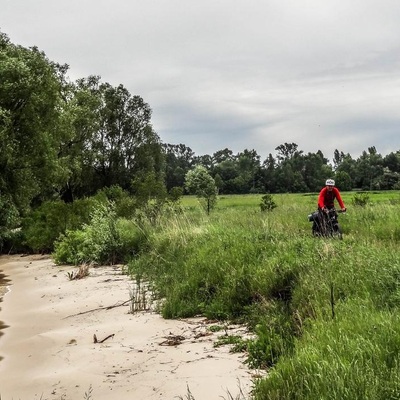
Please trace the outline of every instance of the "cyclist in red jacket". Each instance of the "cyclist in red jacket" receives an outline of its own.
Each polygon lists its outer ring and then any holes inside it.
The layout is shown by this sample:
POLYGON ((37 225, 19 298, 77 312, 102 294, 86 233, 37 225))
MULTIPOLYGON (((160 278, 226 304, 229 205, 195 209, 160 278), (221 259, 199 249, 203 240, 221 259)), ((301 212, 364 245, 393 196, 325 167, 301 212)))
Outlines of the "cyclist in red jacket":
POLYGON ((335 186, 335 181, 332 179, 327 179, 326 182, 325 187, 320 191, 318 199, 318 209, 326 212, 334 207, 334 200, 336 199, 340 206, 342 211, 345 212, 346 208, 339 191, 335 186))

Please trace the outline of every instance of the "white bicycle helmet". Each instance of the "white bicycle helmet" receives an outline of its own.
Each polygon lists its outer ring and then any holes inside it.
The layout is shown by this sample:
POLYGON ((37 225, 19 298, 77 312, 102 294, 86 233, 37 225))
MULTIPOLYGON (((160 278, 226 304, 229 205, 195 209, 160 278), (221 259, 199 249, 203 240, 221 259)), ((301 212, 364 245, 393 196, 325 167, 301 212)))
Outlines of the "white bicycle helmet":
POLYGON ((332 179, 327 179, 325 185, 328 186, 335 186, 335 181, 332 179))

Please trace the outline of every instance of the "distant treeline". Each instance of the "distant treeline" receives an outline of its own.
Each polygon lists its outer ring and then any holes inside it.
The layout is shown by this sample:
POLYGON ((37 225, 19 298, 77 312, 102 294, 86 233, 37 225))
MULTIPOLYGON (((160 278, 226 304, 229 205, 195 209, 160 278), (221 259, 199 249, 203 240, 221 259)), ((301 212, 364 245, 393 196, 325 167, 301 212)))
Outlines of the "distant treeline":
POLYGON ((392 152, 384 157, 378 153, 375 147, 371 147, 364 151, 356 160, 350 155, 335 149, 332 163, 326 158, 322 152, 304 154, 298 147, 297 143, 283 143, 275 149, 277 153, 275 158, 271 153, 263 162, 255 150, 246 149, 242 152, 235 154, 229 149, 220 150, 212 155, 195 156, 191 149, 182 144, 178 145, 163 145, 166 155, 166 182, 167 188, 183 185, 185 173, 196 165, 200 164, 206 167, 215 180, 221 194, 226 194, 306 192, 312 192, 319 191, 328 177, 334 178, 338 187, 342 190, 362 189, 367 190, 383 190, 400 189, 400 151, 392 152))
POLYGON ((399 189, 400 155, 399 150, 382 157, 373 146, 356 159, 335 149, 332 165, 321 152, 304 154, 295 143, 284 143, 276 148, 276 159, 271 154, 263 162, 256 151, 247 149, 237 154, 226 148, 211 155, 196 156, 190 148, 183 144, 165 144, 154 130, 151 121, 151 108, 139 95, 131 95, 123 85, 115 86, 102 82, 100 76, 91 76, 71 82, 67 75, 69 65, 61 65, 48 59, 44 52, 35 47, 27 48, 12 43, 6 34, 0 33, 0 227, 15 227, 22 215, 49 200, 60 200, 68 202, 91 196, 104 188, 118 186, 134 196, 148 199, 165 196, 179 188, 184 192, 185 174, 197 165, 204 165, 214 179, 220 194, 247 193, 309 192, 318 191, 327 177, 335 178, 340 189, 399 189))

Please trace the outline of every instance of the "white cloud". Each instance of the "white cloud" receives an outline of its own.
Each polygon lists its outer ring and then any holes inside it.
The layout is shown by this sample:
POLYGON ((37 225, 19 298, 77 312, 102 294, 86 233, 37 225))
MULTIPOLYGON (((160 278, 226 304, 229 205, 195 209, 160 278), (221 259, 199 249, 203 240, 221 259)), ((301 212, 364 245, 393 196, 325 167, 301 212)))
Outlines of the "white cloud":
POLYGON ((400 104, 400 26, 399 22, 400 4, 397 0, 322 1, 318 0, 206 0, 202 2, 189 2, 185 0, 113 0, 72 0, 65 2, 50 0, 0 0, 2 8, 0 28, 13 42, 27 46, 37 45, 54 61, 70 64, 71 79, 100 74, 103 80, 115 85, 122 83, 133 94, 140 94, 153 108, 153 125, 163 141, 171 143, 184 143, 198 154, 210 154, 227 146, 235 152, 254 147, 264 158, 283 142, 296 142, 304 152, 321 150, 330 159, 335 148, 356 155, 374 144, 382 154, 400 149, 398 108, 400 104))

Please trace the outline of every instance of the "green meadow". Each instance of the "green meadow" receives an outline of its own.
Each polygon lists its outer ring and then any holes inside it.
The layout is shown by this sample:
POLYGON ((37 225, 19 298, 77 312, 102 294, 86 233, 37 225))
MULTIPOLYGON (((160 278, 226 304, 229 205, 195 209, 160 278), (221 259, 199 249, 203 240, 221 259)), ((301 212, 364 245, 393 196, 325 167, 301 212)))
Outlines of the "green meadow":
POLYGON ((260 212, 261 195, 221 196, 213 213, 206 215, 195 197, 184 197, 179 208, 160 214, 156 224, 142 221, 140 230, 145 233, 145 246, 129 263, 129 271, 137 281, 152 281, 153 290, 160 302, 160 311, 165 318, 178 318, 202 314, 212 319, 240 321, 256 334, 253 340, 235 338, 232 351, 245 351, 249 367, 267 370, 266 376, 255 381, 254 399, 400 399, 400 248, 400 196, 398 191, 361 193, 352 192, 342 193, 348 212, 338 218, 344 233, 344 240, 313 238, 307 215, 316 209, 317 194, 284 194, 272 196, 277 206, 270 212, 260 212))
POLYGON ((246 325, 252 334, 252 339, 228 336, 223 342, 231 346, 231 351, 243 351, 248 367, 265 371, 264 377, 254 380, 254 400, 269 399, 300 399, 381 400, 400 399, 400 193, 395 191, 381 192, 343 192, 342 196, 348 211, 339 217, 344 239, 316 238, 312 236, 308 215, 316 210, 318 193, 271 195, 274 207, 261 211, 263 195, 243 195, 219 196, 216 206, 208 215, 196 197, 185 196, 178 202, 148 205, 135 211, 130 198, 116 191, 110 204, 103 195, 87 203, 76 202, 69 206, 60 203, 49 205, 36 215, 30 225, 30 237, 46 242, 48 237, 55 237, 59 230, 42 218, 51 214, 53 223, 58 218, 63 222, 68 214, 71 228, 56 241, 53 255, 56 262, 78 264, 82 262, 123 262, 138 287, 149 288, 163 318, 180 318, 201 315, 213 320, 238 322, 246 325), (88 210, 88 204, 92 210, 86 224, 79 228, 72 228, 80 209, 88 210))

